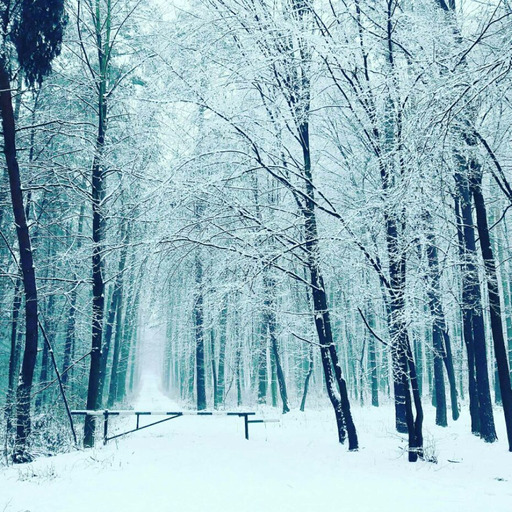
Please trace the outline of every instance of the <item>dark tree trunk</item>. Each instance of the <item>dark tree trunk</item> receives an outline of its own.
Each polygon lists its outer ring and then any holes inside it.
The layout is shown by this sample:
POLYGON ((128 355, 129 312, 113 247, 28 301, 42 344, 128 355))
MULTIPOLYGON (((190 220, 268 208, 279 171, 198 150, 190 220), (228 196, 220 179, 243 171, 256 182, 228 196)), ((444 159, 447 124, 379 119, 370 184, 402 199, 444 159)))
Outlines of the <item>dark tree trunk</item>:
POLYGON ((242 379, 241 356, 241 347, 238 347, 237 351, 236 362, 236 367, 235 371, 236 373, 235 379, 236 377, 237 400, 237 407, 241 407, 243 403, 242 386, 242 379))
MULTIPOLYGON (((234 342, 235 346, 234 365, 234 376, 237 398, 237 406, 241 407, 243 403, 242 374, 242 341, 240 337, 240 317, 239 313, 235 308, 234 313, 234 342)), ((239 294, 235 294, 235 303, 237 303, 239 299, 239 294)))
POLYGON ((309 388, 310 379, 313 373, 313 349, 311 344, 308 349, 308 357, 307 361, 308 367, 304 383, 303 393, 300 407, 300 411, 304 412, 305 408, 306 400, 309 388))
POLYGON ((442 326, 442 331, 444 342, 445 354, 444 361, 450 388, 450 399, 452 410, 452 418, 455 422, 459 418, 460 414, 458 402, 458 398, 456 380, 455 372, 453 362, 453 358, 451 346, 451 341, 445 322, 442 326))
POLYGON ((116 277, 114 293, 119 294, 116 303, 116 320, 114 346, 108 398, 107 403, 110 408, 115 402, 117 397, 118 381, 118 375, 120 363, 121 350, 123 327, 123 310, 124 288, 124 277, 126 261, 129 246, 130 232, 128 227, 126 232, 126 236, 123 241, 124 245, 121 251, 120 259, 118 269, 118 273, 116 277))
POLYGON ((436 418, 436 425, 446 427, 447 425, 447 411, 445 385, 443 367, 443 363, 445 356, 442 333, 434 319, 432 328, 433 346, 434 370, 434 384, 435 396, 436 418))
MULTIPOLYGON (((105 326, 102 354, 99 389, 99 395, 98 399, 101 405, 104 401, 103 397, 108 373, 108 360, 114 332, 114 325, 116 321, 120 328, 121 326, 122 297, 123 291, 124 273, 128 248, 128 244, 129 238, 126 234, 126 229, 124 223, 121 229, 121 239, 124 244, 121 250, 116 277, 113 287, 110 305, 105 326)), ((119 346, 120 340, 116 332, 114 347, 114 351, 111 365, 116 367, 116 375, 119 361, 119 346), (115 346, 116 341, 119 344, 115 346)), ((114 395, 111 400, 115 400, 114 395)), ((111 375, 115 375, 112 371, 111 375)))
MULTIPOLYGON (((44 342, 43 347, 39 380, 39 385, 42 389, 48 384, 50 369, 50 357, 48 344, 44 342)), ((54 311, 55 295, 51 292, 51 294, 48 299, 45 317, 46 323, 46 329, 47 334, 50 338, 50 344, 53 345, 53 339, 55 335, 54 320, 54 311)), ((35 402, 35 409, 38 410, 45 405, 45 392, 43 391, 37 394, 35 402)))
MULTIPOLYGON (((475 364, 476 388, 478 399, 480 436, 487 442, 493 442, 497 440, 493 415, 488 373, 485 334, 479 276, 476 264, 477 255, 473 219, 471 208, 471 199, 468 182, 461 172, 455 172, 455 178, 459 200, 461 220, 461 232, 463 265, 462 280, 462 304, 465 321, 464 330, 467 344, 472 342, 472 346, 475 364)), ((466 164, 461 160, 461 166, 466 164)))
POLYGON ((196 402, 198 411, 206 409, 206 387, 205 364, 204 335, 204 310, 203 287, 203 271, 201 258, 200 254, 196 254, 195 259, 195 281, 196 289, 193 316, 194 314, 195 348, 195 364, 196 386, 196 402))
POLYGON ((136 335, 136 331, 135 327, 136 323, 135 318, 138 310, 141 286, 141 284, 139 284, 135 291, 132 290, 127 308, 123 330, 123 338, 120 356, 119 368, 117 380, 117 388, 116 401, 122 401, 126 396, 126 388, 128 373, 129 361, 134 347, 136 335))
POLYGON ((268 337, 267 339, 268 327, 268 316, 266 312, 261 315, 262 317, 259 333, 259 341, 260 343, 258 353, 258 403, 262 404, 266 403, 268 383, 267 353, 268 337))
MULTIPOLYGON (((372 406, 377 407, 379 406, 379 380, 377 364, 377 357, 376 346, 374 337, 370 334, 368 340, 368 363, 370 372, 371 384, 371 398, 372 406)), ((368 317, 368 322, 372 330, 375 326, 374 313, 372 306, 369 303, 367 307, 368 317)))
MULTIPOLYGON (((62 382, 65 387, 71 378, 70 371, 65 371, 70 365, 74 354, 76 333, 76 308, 78 292, 78 277, 75 272, 74 277, 74 281, 70 294, 70 301, 68 313, 68 320, 66 328, 66 336, 64 348, 64 354, 62 370, 62 382)), ((78 223, 77 239, 76 242, 77 250, 81 248, 82 242, 83 221, 85 212, 85 204, 82 203, 79 216, 78 223)), ((71 227, 69 232, 72 232, 71 227)))
MULTIPOLYGON (((454 172, 458 198, 455 205, 460 211, 459 243, 460 241, 463 267, 462 278, 462 298, 464 333, 464 337, 468 353, 468 367, 473 359, 475 367, 476 396, 472 396, 472 370, 470 366, 469 373, 470 410, 472 417, 472 431, 479 429, 481 437, 487 442, 494 442, 497 438, 495 430, 490 393, 483 317, 479 278, 476 266, 476 247, 471 207, 471 198, 467 179, 471 170, 469 163, 459 151, 455 149, 454 153, 460 167, 454 172), (478 407, 478 422, 474 416, 478 407)), ((455 0, 435 0, 439 7, 448 13, 455 10, 455 0)), ((447 23, 452 29, 457 42, 461 41, 460 32, 453 22, 453 18, 447 18, 447 23)), ((475 141, 464 140, 471 145, 475 145, 475 141)), ((462 118, 462 123, 467 125, 467 119, 462 118)))
POLYGON ((120 292, 119 299, 117 303, 116 320, 114 346, 111 371, 107 403, 107 407, 111 408, 115 404, 117 393, 118 375, 120 360, 120 354, 122 339, 123 304, 123 284, 120 282, 120 292))
MULTIPOLYGON (((402 106, 396 103, 393 94, 388 94, 386 100, 386 116, 382 133, 376 125, 374 132, 379 149, 378 153, 382 190, 388 203, 384 213, 387 252, 389 264, 389 311, 388 320, 390 324, 391 346, 397 427, 403 429, 404 412, 409 439, 409 462, 415 462, 422 453, 422 426, 423 412, 417 384, 413 356, 406 324, 405 297, 407 255, 401 244, 405 242, 402 238, 406 230, 406 213, 403 206, 394 206, 390 200, 389 194, 402 179, 405 172, 402 153, 403 146, 402 133, 402 106), (410 392, 411 384, 416 412, 416 419, 413 414, 410 392)), ((395 10, 393 2, 387 2, 386 32, 387 58, 392 82, 396 79, 393 31, 395 10)))
MULTIPOLYGON (((502 273, 502 284, 504 295, 504 302, 506 318, 506 333, 508 341, 508 355, 511 377, 512 379, 512 282, 510 268, 510 262, 507 263, 502 273)), ((504 239, 508 239, 508 229, 506 220, 504 218, 503 223, 503 233, 504 239)), ((505 257, 500 257, 498 261, 504 261, 505 257)), ((502 247, 500 243, 498 247, 502 247)))
MULTIPOLYGON (((395 427, 398 433, 408 434, 406 407, 405 391, 398 380, 395 377, 395 364, 396 358, 393 352, 393 341, 395 336, 396 328, 393 322, 391 305, 392 301, 391 298, 392 294, 390 289, 381 284, 381 290, 385 307, 386 321, 391 342, 391 367, 394 402, 395 414, 395 427)), ((388 387, 388 397, 391 390, 388 377, 387 381, 388 387)))
POLYGON ((218 393, 218 385, 217 372, 215 354, 215 344, 214 331, 212 328, 210 331, 210 349, 211 359, 212 381, 213 389, 214 405, 215 409, 215 398, 218 393))
POLYGON ((271 349, 270 354, 270 365, 271 363, 270 372, 270 383, 271 399, 271 403, 272 407, 277 407, 278 400, 277 399, 277 395, 278 391, 277 390, 278 386, 277 381, 277 376, 276 365, 275 360, 274 353, 271 349))
MULTIPOLYGON (((93 244, 92 267, 93 292, 92 309, 92 336, 89 377, 86 410, 95 410, 101 407, 100 384, 102 357, 102 346, 105 299, 104 266, 103 251, 105 222, 102 210, 102 204, 105 194, 105 177, 102 162, 102 158, 105 140, 107 107, 105 97, 105 78, 100 82, 100 89, 98 111, 99 115, 98 126, 98 134, 96 144, 96 151, 92 168, 92 238, 93 244)), ((84 447, 90 447, 94 445, 95 425, 94 416, 86 416, 84 426, 84 447)))
MULTIPOLYGON (((129 362, 130 364, 129 371, 128 388, 130 392, 133 392, 138 384, 139 380, 139 376, 138 371, 139 369, 137 364, 138 360, 139 349, 138 328, 138 321, 136 318, 132 325, 130 332, 130 351, 129 362)), ((191 386, 193 389, 193 372, 191 372, 191 386)))
POLYGON ((467 273, 466 264, 464 231, 460 205, 460 200, 456 195, 455 200, 455 210, 457 225, 457 231, 460 259, 462 263, 462 315, 463 339, 467 354, 469 407, 471 420, 471 432, 475 435, 480 435, 480 411, 477 385, 476 380, 476 373, 474 343, 472 316, 473 312, 469 305, 469 297, 467 293, 469 284, 468 281, 469 277, 467 273))
MULTIPOLYGON (((399 224, 403 233, 404 228, 404 212, 401 213, 402 218, 401 222, 393 212, 385 212, 386 238, 389 263, 389 311, 388 320, 390 328, 392 361, 393 365, 393 377, 395 392, 396 426, 403 431, 403 421, 405 416, 405 425, 409 440, 409 461, 414 462, 423 454, 422 438, 422 422, 423 414, 419 390, 413 388, 417 383, 417 376, 411 374, 414 361, 406 324, 405 308, 406 256, 400 247, 399 232, 399 224), (410 385, 412 385, 416 415, 415 419, 413 414, 410 390, 410 385)), ((381 173, 383 190, 389 190, 391 177, 385 165, 381 163, 381 173)))
MULTIPOLYGON (((409 461, 414 463, 423 452, 422 439, 422 422, 423 414, 419 390, 413 389, 416 418, 414 418, 412 408, 410 384, 414 386, 411 368, 414 362, 406 325, 405 307, 406 257, 400 246, 399 233, 399 225, 404 229, 403 212, 401 212, 402 218, 401 222, 395 213, 386 211, 385 215, 386 239, 389 264, 389 297, 388 318, 391 341, 391 350, 393 370, 393 379, 395 394, 396 425, 399 432, 407 431, 409 439, 409 461)), ((382 162, 381 167, 381 174, 383 190, 388 191, 390 187, 390 171, 382 162)), ((417 387, 417 379, 415 375, 416 385, 417 387)))
POLYGON ((100 373, 98 395, 99 408, 103 407, 104 390, 108 373, 108 363, 110 354, 110 350, 114 329, 115 318, 117 310, 117 303, 119 299, 119 293, 114 284, 111 289, 109 300, 105 301, 109 306, 104 325, 102 347, 101 354, 100 373))
POLYGON ((278 386, 282 402, 282 409, 284 414, 290 411, 288 402, 288 398, 285 379, 278 348, 276 333, 275 290, 276 284, 273 278, 268 275, 264 275, 265 301, 265 314, 266 318, 264 323, 268 329, 268 334, 270 342, 270 348, 272 352, 275 365, 278 386))
POLYGON ((71 293, 68 315, 68 320, 66 328, 66 336, 64 348, 64 355, 62 369, 62 382, 65 387, 70 379, 70 372, 65 370, 70 366, 74 351, 76 324, 77 287, 74 283, 71 293))
MULTIPOLYGON (((418 377, 410 344, 408 340, 407 349, 407 355, 413 399, 416 411, 416 417, 414 421, 414 429, 416 438, 417 452, 419 456, 423 456, 423 438, 422 427, 424 418, 420 392, 419 389, 419 384, 418 377)), ((411 460, 410 455, 408 460, 411 460)))
POLYGON ((31 459, 27 449, 28 438, 31 430, 30 403, 30 397, 37 355, 38 335, 38 314, 37 291, 32 249, 23 198, 19 167, 16 153, 15 124, 11 92, 10 77, 6 67, 7 63, 4 61, 0 63, 0 99, 4 144, 4 152, 9 178, 10 192, 19 249, 20 261, 25 297, 25 325, 26 329, 25 346, 19 383, 17 390, 17 409, 16 440, 13 460, 17 462, 25 462, 31 459))
MULTIPOLYGON (((49 359, 48 348, 46 344, 43 344, 41 361, 41 365, 39 377, 39 385, 42 390, 47 383, 48 379, 48 371, 49 359)), ((36 396, 35 405, 35 411, 39 413, 44 401, 44 391, 40 391, 36 396)))
MULTIPOLYGON (((20 275, 15 281, 13 301, 11 325, 8 385, 5 408, 6 434, 6 443, 13 432, 13 416, 15 412, 15 394, 17 379, 19 372, 19 363, 21 344, 18 331, 19 323, 19 315, 22 305, 23 298, 21 289, 22 285, 22 278, 20 275)), ((19 110, 21 106, 21 95, 18 95, 16 99, 14 113, 16 125, 19 117, 19 110)), ((28 198, 25 207, 25 212, 28 222, 30 215, 30 198, 28 198)), ((0 228, 3 220, 4 209, 0 207, 0 228)), ((18 87, 22 87, 22 74, 20 73, 18 79, 18 87)), ((6 202, 7 198, 2 192, 2 202, 6 202)), ((31 151, 34 148, 32 144, 31 151)), ((34 241, 32 236, 32 243, 34 241)))
POLYGON ((223 302, 219 322, 219 355, 217 381, 217 392, 214 398, 214 406, 216 410, 219 406, 224 403, 225 387, 225 364, 226 344, 227 318, 228 300, 227 295, 224 295, 223 302))
POLYGON ((441 367, 437 370, 436 383, 436 396, 438 408, 445 409, 436 413, 436 424, 446 426, 446 399, 444 395, 444 376, 442 367, 444 362, 450 388, 450 397, 453 420, 457 420, 459 416, 458 402, 450 339, 446 325, 445 316, 441 301, 441 289, 440 280, 441 274, 440 270, 438 253, 432 229, 432 219, 428 211, 424 216, 427 226, 427 244, 426 249, 427 257, 430 273, 427 293, 432 320, 433 341, 434 349, 434 371, 436 374, 436 366, 441 367), (441 364, 439 364, 438 358, 441 358, 441 364), (444 425, 442 421, 444 415, 444 425), (440 408, 440 399, 442 400, 440 408), (438 390, 442 387, 442 391, 438 390))
POLYGON ((349 445, 349 450, 358 450, 358 439, 350 408, 350 403, 345 380, 342 376, 341 370, 333 337, 326 292, 319 261, 318 233, 316 220, 314 188, 312 178, 309 133, 309 123, 302 123, 299 128, 300 140, 303 153, 305 183, 307 196, 303 210, 306 241, 305 245, 307 252, 314 320, 321 349, 322 363, 328 395, 335 413, 338 429, 338 436, 340 443, 344 442, 345 436, 348 435, 349 445))
POLYGON ((495 260, 491 245, 485 203, 482 191, 482 175, 480 167, 473 169, 471 185, 475 206, 480 245, 485 268, 490 312, 491 327, 497 368, 509 447, 509 451, 512 451, 512 393, 506 347, 503 332, 502 316, 495 260))
POLYGON ((174 311, 174 305, 171 304, 170 311, 171 309, 171 314, 167 317, 166 322, 166 338, 164 351, 163 372, 162 378, 163 390, 168 394, 173 386, 172 381, 174 377, 171 366, 174 360, 173 341, 173 334, 172 319, 174 311))
POLYGON ((19 347, 17 341, 17 337, 19 318, 19 314, 22 304, 22 299, 21 288, 22 282, 19 277, 15 283, 11 325, 10 348, 8 383, 8 387, 6 399, 5 416, 7 433, 11 434, 13 423, 12 421, 13 417, 15 402, 15 392, 16 380, 19 370, 19 347))
POLYGON ((273 354, 276 367, 277 378, 282 404, 282 412, 285 414, 290 411, 285 379, 280 359, 276 334, 276 326, 275 311, 270 311, 269 316, 268 327, 271 347, 273 354))
MULTIPOLYGON (((507 327, 508 351, 508 357, 510 369, 510 375, 512 380, 512 280, 510 270, 510 261, 507 267, 507 272, 505 275, 503 284, 504 294, 505 309, 507 314, 507 319, 506 323, 507 327)), ((505 237, 509 236, 508 235, 507 225, 504 220, 504 227, 505 237)), ((502 257, 499 261, 503 261, 502 257)))

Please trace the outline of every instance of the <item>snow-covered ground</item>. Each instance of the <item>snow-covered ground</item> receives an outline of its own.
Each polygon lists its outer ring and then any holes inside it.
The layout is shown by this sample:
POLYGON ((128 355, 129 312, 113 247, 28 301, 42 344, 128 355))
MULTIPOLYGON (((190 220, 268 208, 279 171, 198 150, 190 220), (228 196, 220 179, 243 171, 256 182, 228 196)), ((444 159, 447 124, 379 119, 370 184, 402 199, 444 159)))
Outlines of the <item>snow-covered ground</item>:
MULTIPOLYGON (((467 416, 445 429, 433 427, 431 416, 426 421, 426 448, 438 458, 438 464, 422 462, 411 464, 406 461, 405 441, 393 432, 393 410, 387 406, 380 408, 353 408, 362 448, 356 453, 350 453, 336 443, 333 418, 330 411, 293 412, 281 418, 281 422, 251 426, 251 441, 243 438, 243 421, 236 417, 182 417, 120 439, 104 447, 37 460, 31 464, 0 470, 0 512, 129 512, 133 511, 220 512, 270 512, 391 511, 412 509, 416 512, 475 511, 509 512, 512 508, 512 454, 507 452, 501 416, 496 414, 501 441, 489 446, 467 433, 467 416)), ((154 379, 146 377, 135 406, 154 409, 172 409, 178 407, 161 393, 154 379)), ((277 416, 267 410, 263 414, 277 416)))

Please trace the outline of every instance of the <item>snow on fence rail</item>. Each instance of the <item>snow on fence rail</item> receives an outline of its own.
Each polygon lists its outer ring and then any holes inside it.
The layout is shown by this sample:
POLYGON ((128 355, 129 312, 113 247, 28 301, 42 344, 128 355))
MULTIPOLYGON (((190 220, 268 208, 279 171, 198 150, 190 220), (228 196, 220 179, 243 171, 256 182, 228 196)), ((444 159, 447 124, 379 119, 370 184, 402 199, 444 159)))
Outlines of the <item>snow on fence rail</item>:
POLYGON ((187 415, 196 416, 237 416, 244 419, 244 427, 245 439, 249 441, 249 424, 254 423, 259 423, 280 422, 276 419, 248 419, 256 414, 255 412, 243 411, 226 412, 224 411, 145 411, 123 410, 107 410, 72 410, 71 414, 77 416, 103 416, 104 420, 103 439, 104 444, 113 439, 180 417, 187 415), (128 416, 131 415, 136 415, 136 428, 112 436, 108 436, 108 418, 111 416, 128 416), (140 416, 166 416, 166 418, 144 425, 140 426, 140 416))

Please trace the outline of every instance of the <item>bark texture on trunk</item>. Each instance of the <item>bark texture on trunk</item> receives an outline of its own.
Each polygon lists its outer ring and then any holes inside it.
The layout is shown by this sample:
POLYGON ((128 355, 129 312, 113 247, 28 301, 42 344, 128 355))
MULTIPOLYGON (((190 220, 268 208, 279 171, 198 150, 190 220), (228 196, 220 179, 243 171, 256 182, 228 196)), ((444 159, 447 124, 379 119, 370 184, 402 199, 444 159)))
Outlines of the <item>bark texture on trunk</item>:
POLYGON ((224 403, 225 387, 225 361, 226 349, 227 327, 228 298, 226 294, 223 299, 219 322, 219 355, 217 377, 217 391, 214 397, 214 408, 217 409, 224 403))
MULTIPOLYGON (((92 212, 93 216, 92 225, 93 252, 92 259, 93 298, 92 305, 92 336, 89 377, 86 409, 95 410, 101 407, 100 385, 102 356, 102 346, 105 299, 104 263, 103 252, 105 221, 103 216, 102 205, 105 194, 105 178, 102 163, 102 157, 105 140, 107 107, 104 97, 105 90, 102 95, 100 92, 98 134, 96 144, 96 154, 94 158, 92 170, 92 212)), ((84 424, 84 447, 90 447, 94 445, 95 424, 93 416, 86 416, 84 424)))
POLYGON ((505 420, 509 449, 512 453, 512 392, 506 346, 503 331, 503 326, 496 265, 490 239, 486 207, 482 191, 482 176, 480 168, 476 168, 472 174, 471 187, 474 199, 480 245, 485 267, 492 335, 502 404, 505 420))
POLYGON ((194 319, 195 343, 195 364, 196 386, 196 403, 198 411, 206 409, 206 378, 205 355, 204 332, 204 308, 203 285, 203 271, 201 255, 196 253, 195 258, 195 281, 196 289, 193 315, 194 319))
POLYGON ((19 315, 22 304, 22 295, 21 290, 22 280, 17 277, 15 284, 11 324, 10 347, 8 382, 5 411, 6 429, 8 435, 11 435, 13 424, 13 415, 15 408, 15 394, 16 378, 19 371, 19 347, 17 342, 19 315))
MULTIPOLYGON (((462 275, 462 301, 465 343, 468 349, 468 363, 471 357, 474 361, 475 384, 478 409, 479 435, 487 442, 493 442, 497 440, 493 414, 489 380, 485 333, 479 275, 476 263, 477 259, 477 253, 471 202, 471 197, 468 180, 459 170, 455 175, 455 180, 457 189, 461 227, 459 236, 462 244, 461 251, 463 268, 462 275)), ((466 164, 461 160, 461 166, 466 164)))
POLYGON ((316 219, 314 186, 312 181, 309 127, 308 123, 303 123, 299 130, 303 155, 305 180, 307 197, 303 211, 305 226, 305 235, 312 300, 314 320, 321 350, 321 357, 327 391, 330 400, 335 413, 338 429, 338 437, 341 444, 348 434, 349 450, 354 451, 358 449, 358 440, 356 428, 352 417, 346 383, 342 373, 333 336, 329 310, 327 302, 327 295, 319 261, 318 232, 316 219))
POLYGON ((276 331, 277 327, 275 294, 276 282, 268 273, 264 277, 265 301, 265 319, 264 324, 268 333, 269 342, 275 366, 278 386, 282 404, 282 412, 284 414, 290 411, 285 378, 278 347, 277 336, 276 331))
POLYGON ((15 448, 13 457, 16 462, 25 462, 31 459, 28 449, 28 439, 31 429, 30 398, 37 355, 38 337, 38 302, 36 281, 30 235, 23 200, 20 172, 17 156, 15 120, 14 116, 10 80, 10 76, 7 68, 7 64, 4 60, 0 65, 0 103, 4 143, 4 152, 9 178, 10 193, 17 236, 20 257, 19 262, 23 281, 25 300, 25 345, 19 382, 17 390, 17 415, 15 448))

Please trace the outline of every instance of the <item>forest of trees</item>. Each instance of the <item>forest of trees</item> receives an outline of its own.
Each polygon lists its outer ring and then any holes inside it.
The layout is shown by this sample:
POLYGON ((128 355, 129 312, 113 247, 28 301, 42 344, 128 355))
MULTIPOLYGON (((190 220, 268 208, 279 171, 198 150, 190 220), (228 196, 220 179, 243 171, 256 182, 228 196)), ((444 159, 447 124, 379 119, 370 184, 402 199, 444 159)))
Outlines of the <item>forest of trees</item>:
MULTIPOLYGON (((4 460, 18 462, 68 449, 74 443, 66 409, 126 408, 139 382, 142 327, 153 321, 165 326, 166 340, 161 363, 161 386, 172 398, 198 410, 272 405, 284 414, 293 409, 332 407, 339 441, 355 452, 360 443, 350 407, 394 404, 396 430, 407 436, 409 461, 423 457, 423 410, 434 407, 436 425, 445 426, 470 413, 472 433, 489 443, 496 441, 495 417, 504 415, 509 448, 512 452, 512 395, 510 365, 512 354, 512 147, 512 4, 505 0, 193 0, 172 3, 156 0, 1 0, 0 99, 4 161, 0 184, 0 431, 4 460)), ((92 447, 96 435, 92 416, 75 426, 78 442, 92 447)))

